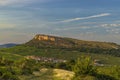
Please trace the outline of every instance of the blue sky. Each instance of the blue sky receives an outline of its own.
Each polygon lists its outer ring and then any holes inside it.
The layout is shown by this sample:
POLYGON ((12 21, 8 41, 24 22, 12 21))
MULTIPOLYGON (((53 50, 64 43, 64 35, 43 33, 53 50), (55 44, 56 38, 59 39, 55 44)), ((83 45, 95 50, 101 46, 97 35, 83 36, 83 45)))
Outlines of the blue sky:
POLYGON ((0 44, 13 42, 11 43, 23 43, 28 41, 33 38, 34 35, 39 34, 48 34, 60 36, 69 37, 85 40, 101 41, 110 42, 114 42, 120 44, 120 8, 120 4, 119 6, 120 0, 0 0, 0 44))

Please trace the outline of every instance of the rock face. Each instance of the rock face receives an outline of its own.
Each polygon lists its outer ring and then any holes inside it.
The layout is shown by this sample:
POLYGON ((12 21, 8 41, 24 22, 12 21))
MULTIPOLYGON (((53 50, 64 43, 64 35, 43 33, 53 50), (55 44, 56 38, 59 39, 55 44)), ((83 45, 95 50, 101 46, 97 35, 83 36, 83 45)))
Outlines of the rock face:
POLYGON ((61 37, 53 36, 41 34, 37 34, 32 40, 26 43, 26 44, 30 46, 40 47, 44 48, 42 47, 49 47, 52 48, 50 47, 55 48, 70 48, 74 46, 74 42, 71 41, 65 38, 61 37))
POLYGON ((37 35, 33 38, 40 41, 55 41, 56 40, 55 37, 51 36, 38 34, 39 35, 37 35))

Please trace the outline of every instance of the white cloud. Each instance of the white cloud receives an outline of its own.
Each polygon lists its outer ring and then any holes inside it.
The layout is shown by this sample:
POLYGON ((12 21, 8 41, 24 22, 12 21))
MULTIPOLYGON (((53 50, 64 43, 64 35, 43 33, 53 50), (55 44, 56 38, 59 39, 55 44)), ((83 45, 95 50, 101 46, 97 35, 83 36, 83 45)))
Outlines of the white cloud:
POLYGON ((105 27, 119 27, 120 25, 120 24, 103 24, 100 26, 105 27))
POLYGON ((65 30, 63 31, 71 30, 84 29, 89 29, 91 27, 89 26, 82 26, 78 27, 73 27, 63 28, 59 29, 61 28, 54 29, 58 31, 62 31, 65 30))
POLYGON ((61 21, 59 22, 69 22, 81 20, 89 19, 101 17, 112 15, 109 13, 103 13, 101 14, 96 15, 85 17, 77 18, 69 19, 61 21))
POLYGON ((120 29, 116 28, 112 28, 114 29, 106 29, 106 32, 114 34, 119 34, 120 33, 120 29))
POLYGON ((42 3, 52 1, 54 0, 0 0, 0 6, 15 5, 20 5, 23 4, 21 5, 26 4, 37 2, 42 3))
MULTIPOLYGON (((24 3, 29 0, 0 0, 0 5, 3 6, 13 4, 20 3, 24 3)), ((30 0, 30 1, 31 1, 32 0, 30 0)))

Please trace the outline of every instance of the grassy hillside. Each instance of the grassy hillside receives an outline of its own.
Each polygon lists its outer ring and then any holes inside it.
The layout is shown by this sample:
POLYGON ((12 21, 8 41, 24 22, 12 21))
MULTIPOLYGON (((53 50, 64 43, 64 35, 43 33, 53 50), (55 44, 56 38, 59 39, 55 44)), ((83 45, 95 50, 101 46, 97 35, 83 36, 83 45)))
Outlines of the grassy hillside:
MULTIPOLYGON (((75 74, 74 72, 61 69, 52 69, 42 68, 44 69, 40 69, 40 71, 37 71, 32 74, 34 75, 27 76, 23 75, 19 76, 20 78, 20 80, 72 80, 72 79, 75 74)), ((104 74, 102 78, 103 79, 99 79, 99 77, 92 76, 88 75, 84 76, 83 75, 78 77, 81 77, 78 79, 74 79, 77 80, 119 80, 119 78, 115 77, 116 74, 113 70, 112 72, 113 68, 111 67, 100 67, 99 69, 98 67, 98 72, 101 77, 103 73, 104 74)))
POLYGON ((118 71, 120 69, 115 67, 117 66, 109 66, 97 67, 96 72, 97 70, 97 74, 93 76, 91 75, 80 75, 79 78, 80 79, 76 78, 78 79, 73 79, 73 78, 75 74, 73 71, 63 70, 64 69, 50 68, 45 68, 48 67, 47 63, 45 63, 46 67, 45 66, 43 67, 39 67, 43 65, 42 64, 37 62, 37 64, 35 61, 31 60, 25 60, 23 59, 24 57, 14 54, 6 53, 0 53, 0 56, 3 56, 5 59, 2 59, 2 61, 0 61, 0 73, 2 73, 2 76, 0 76, 0 79, 3 80, 4 77, 5 80, 118 80, 120 79, 118 71), (9 57, 9 60, 13 60, 12 64, 11 62, 7 60, 7 64, 5 58, 6 59, 8 59, 9 57), (3 64, 4 61, 4 66, 3 64), (21 61, 22 59, 22 63, 21 61), (17 60, 17 64, 16 62, 17 60))
POLYGON ((120 45, 118 45, 114 43, 103 42, 91 41, 86 41, 69 38, 67 38, 52 36, 46 35, 42 35, 38 34, 40 35, 36 35, 33 39, 26 43, 24 44, 27 46, 29 46, 34 47, 39 49, 44 48, 49 49, 47 48, 54 49, 64 49, 73 51, 73 50, 77 51, 76 50, 81 52, 90 53, 96 53, 103 54, 107 54, 115 56, 120 56, 120 45))
POLYGON ((33 39, 26 43, 20 46, 16 46, 11 48, 8 48, 0 49, 0 52, 15 53, 15 54, 26 55, 24 56, 29 55, 35 55, 40 56, 53 57, 67 59, 73 59, 80 55, 82 54, 80 53, 91 53, 88 55, 92 55, 92 53, 96 54, 97 56, 97 54, 104 55, 109 55, 113 56, 120 57, 120 48, 119 48, 120 46, 114 43, 101 42, 89 41, 85 41, 68 38, 65 38, 53 36, 44 35, 36 35, 33 39), (51 40, 52 37, 52 42, 51 40), (40 40, 39 38, 40 36, 40 40), (45 40, 44 39, 45 36, 45 40), (46 37, 47 36, 47 39, 46 37))
MULTIPOLYGON (((16 47, 0 49, 0 56, 4 57, 6 59, 12 60, 16 62, 17 61, 20 61, 20 62, 17 62, 17 64, 18 65, 14 65, 15 63, 11 63, 13 64, 13 66, 12 68, 14 72, 15 69, 16 77, 20 78, 14 80, 72 80, 73 76, 74 76, 74 72, 61 69, 57 69, 53 67, 54 68, 45 68, 51 65, 55 65, 56 64, 52 64, 46 63, 47 64, 36 63, 35 61, 27 60, 28 61, 27 64, 25 59, 24 61, 24 56, 31 55, 41 56, 48 57, 53 57, 59 59, 66 59, 68 60, 75 59, 81 56, 91 56, 93 60, 96 59, 101 61, 103 65, 104 64, 106 65, 102 67, 97 67, 97 75, 95 76, 87 75, 83 75, 85 76, 80 75, 79 79, 75 79, 78 80, 84 79, 87 80, 107 80, 119 80, 118 74, 116 71, 120 69, 116 69, 114 65, 120 65, 120 58, 105 54, 97 54, 89 53, 85 53, 78 51, 72 50, 74 51, 63 49, 59 49, 43 48, 39 49, 41 48, 30 47, 25 45, 20 45, 22 46, 16 46, 16 47), (22 65, 25 64, 23 68, 21 69, 20 65, 22 65), (23 70, 24 74, 21 75, 21 70, 23 70), (32 73, 27 70, 33 71, 32 73), (30 73, 29 75, 27 74, 30 73), (25 71, 24 69, 25 67, 25 71)), ((7 75, 14 77, 14 74, 10 74, 4 73, 7 75)), ((8 68, 9 70, 9 67, 4 65, 4 67, 8 68)), ((8 72, 12 71, 10 70, 11 71, 6 71, 8 72)), ((0 67, 1 69, 1 64, 0 67)), ((7 78, 6 80, 8 80, 7 78)), ((10 68, 11 70, 11 67, 10 68)))
POLYGON ((14 55, 19 55, 23 56, 32 55, 46 57, 61 59, 72 60, 70 59, 75 59, 80 56, 85 55, 92 56, 93 59, 96 59, 101 61, 106 64, 113 64, 118 65, 120 62, 120 57, 117 57, 106 54, 99 54, 89 53, 81 52, 77 50, 60 49, 54 49, 48 48, 44 49, 46 48, 40 48, 42 49, 33 47, 26 46, 24 45, 25 46, 21 45, 23 46, 18 46, 10 48, 6 48, 0 49, 0 52, 3 53, 12 53, 12 55, 16 54, 14 55))
POLYGON ((40 71, 37 71, 32 74, 34 75, 28 76, 20 76, 20 79, 23 80, 71 80, 73 78, 74 74, 74 72, 60 69, 52 69, 42 68, 44 69, 40 69, 40 71))
POLYGON ((11 53, 4 52, 0 52, 0 57, 3 57, 8 60, 17 60, 24 59, 24 57, 20 55, 11 53))
POLYGON ((109 49, 116 49, 120 48, 120 45, 118 45, 114 43, 105 42, 91 41, 80 40, 69 38, 60 37, 47 35, 39 34, 37 35, 33 38, 33 39, 26 43, 26 45, 38 47, 40 48, 45 47, 60 48, 78 48, 82 47, 89 48, 94 48, 109 49))

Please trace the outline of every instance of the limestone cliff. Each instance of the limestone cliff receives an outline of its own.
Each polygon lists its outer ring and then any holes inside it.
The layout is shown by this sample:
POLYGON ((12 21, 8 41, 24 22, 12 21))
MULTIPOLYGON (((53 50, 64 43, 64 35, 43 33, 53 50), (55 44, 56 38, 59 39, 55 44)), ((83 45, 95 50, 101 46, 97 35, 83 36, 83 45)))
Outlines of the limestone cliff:
POLYGON ((35 46, 40 47, 52 47, 56 48, 57 47, 66 48, 70 48, 74 46, 74 42, 70 42, 72 41, 66 39, 66 38, 55 36, 46 35, 42 34, 37 34, 32 40, 26 43, 26 44, 30 46, 33 46, 37 47, 35 46))
POLYGON ((37 35, 33 38, 40 41, 55 41, 55 37, 51 36, 38 34, 39 35, 37 35))

